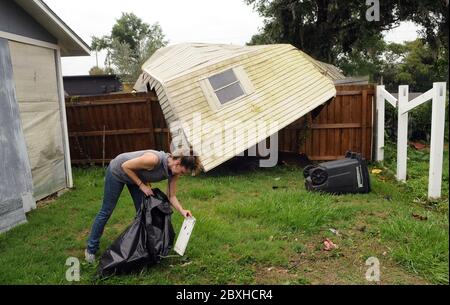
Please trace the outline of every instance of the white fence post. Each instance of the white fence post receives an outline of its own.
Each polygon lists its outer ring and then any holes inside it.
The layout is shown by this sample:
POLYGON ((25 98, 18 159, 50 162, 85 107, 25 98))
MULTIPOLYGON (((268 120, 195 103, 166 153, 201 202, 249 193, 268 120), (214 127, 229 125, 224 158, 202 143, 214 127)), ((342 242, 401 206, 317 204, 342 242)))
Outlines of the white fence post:
POLYGON ((399 86, 398 95, 398 117, 397 140, 397 181, 406 181, 407 163, 407 151, 408 143, 407 145, 408 137, 408 112, 402 113, 404 108, 408 106, 409 96, 409 85, 403 85, 399 86))
POLYGON ((428 192, 428 199, 440 198, 441 194, 442 171, 443 159, 443 146, 444 142, 445 112, 446 88, 446 82, 442 82, 438 83, 433 83, 432 121, 431 132, 430 157, 429 179, 428 192))
POLYGON ((384 84, 376 87, 376 113, 377 119, 376 124, 377 122, 376 144, 375 161, 384 161, 384 142, 385 120, 385 100, 382 94, 382 89, 384 89, 384 84))
POLYGON ((385 101, 387 101, 394 107, 398 107, 397 151, 397 171, 396 178, 400 181, 406 181, 407 167, 408 131, 408 112, 427 101, 432 100, 432 121, 430 151, 430 165, 429 172, 428 199, 440 198, 441 194, 443 155, 443 151, 445 124, 446 82, 433 83, 433 88, 411 101, 409 101, 409 85, 399 86, 398 99, 395 98, 381 86, 377 86, 377 127, 376 150, 376 161, 383 161, 384 157, 384 134, 385 112, 385 101))

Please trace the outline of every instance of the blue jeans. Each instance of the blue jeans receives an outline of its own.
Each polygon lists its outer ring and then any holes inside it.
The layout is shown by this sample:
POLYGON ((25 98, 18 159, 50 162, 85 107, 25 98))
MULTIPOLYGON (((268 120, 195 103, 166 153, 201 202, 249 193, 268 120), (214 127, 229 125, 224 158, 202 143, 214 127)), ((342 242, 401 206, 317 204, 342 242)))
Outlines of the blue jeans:
MULTIPOLYGON (((116 205, 125 184, 114 177, 110 170, 109 165, 106 171, 103 201, 102 206, 95 219, 87 243, 87 249, 89 253, 94 254, 98 251, 101 237, 105 226, 111 215, 116 205)), ((126 184, 135 205, 136 213, 140 209, 144 194, 136 185, 126 184)))

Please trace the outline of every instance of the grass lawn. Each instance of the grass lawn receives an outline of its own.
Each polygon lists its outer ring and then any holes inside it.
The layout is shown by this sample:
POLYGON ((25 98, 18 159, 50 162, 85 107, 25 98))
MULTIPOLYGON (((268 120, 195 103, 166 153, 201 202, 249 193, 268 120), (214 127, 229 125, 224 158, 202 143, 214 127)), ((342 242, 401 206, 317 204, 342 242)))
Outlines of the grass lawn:
MULTIPOLYGON (((98 280, 94 277, 95 267, 81 262, 81 283, 124 284, 366 284, 366 259, 373 256, 380 260, 381 284, 449 284, 448 165, 449 156, 446 148, 444 160, 443 198, 435 202, 427 202, 428 153, 409 150, 408 184, 397 183, 393 177, 395 166, 395 151, 387 148, 385 164, 372 164, 371 168, 384 169, 381 173, 371 175, 373 191, 367 194, 337 196, 306 192, 301 168, 288 166, 250 171, 204 174, 198 177, 183 177, 180 183, 178 196, 184 207, 192 210, 198 221, 184 258, 167 258, 157 265, 139 274, 98 280), (329 238, 340 248, 330 251, 322 251, 324 238, 329 238), (338 229, 339 235, 332 233, 329 228, 338 229)), ((0 236, 0 284, 19 284, 42 283, 69 284, 65 278, 67 257, 74 256, 82 259, 86 240, 93 220, 100 207, 103 189, 104 168, 74 169, 75 188, 56 199, 41 203, 40 207, 28 214, 28 224, 20 226, 0 236)), ((106 228, 102 241, 100 253, 129 225, 135 215, 129 192, 125 188, 116 209, 106 228)), ((177 233, 183 220, 178 213, 171 218, 177 233)), ((165 191, 166 184, 156 184, 165 191)))

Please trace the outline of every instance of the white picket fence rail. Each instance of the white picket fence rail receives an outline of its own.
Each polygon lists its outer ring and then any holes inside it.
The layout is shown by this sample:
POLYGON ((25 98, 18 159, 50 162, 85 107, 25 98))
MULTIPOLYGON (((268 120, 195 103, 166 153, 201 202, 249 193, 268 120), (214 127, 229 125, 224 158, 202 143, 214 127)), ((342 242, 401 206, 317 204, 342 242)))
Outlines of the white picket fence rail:
POLYGON ((389 102, 393 107, 398 109, 397 151, 397 167, 396 178, 400 181, 406 181, 407 173, 408 122, 408 113, 416 107, 432 99, 432 121, 430 151, 429 186, 428 187, 428 198, 433 199, 441 197, 443 154, 445 118, 446 82, 435 82, 430 90, 410 101, 409 100, 409 87, 406 85, 399 86, 398 95, 398 100, 386 90, 384 86, 377 86, 376 99, 377 97, 376 108, 377 123, 376 136, 376 142, 375 161, 384 161, 384 142, 385 120, 385 101, 389 102))

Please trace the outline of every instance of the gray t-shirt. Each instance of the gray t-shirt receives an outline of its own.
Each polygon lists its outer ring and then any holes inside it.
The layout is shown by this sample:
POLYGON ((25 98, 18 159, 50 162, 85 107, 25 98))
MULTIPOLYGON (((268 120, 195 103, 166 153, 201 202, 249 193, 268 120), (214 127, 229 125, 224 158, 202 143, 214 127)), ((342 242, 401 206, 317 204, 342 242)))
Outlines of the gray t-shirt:
POLYGON ((112 173, 118 180, 124 183, 129 184, 134 184, 130 177, 124 172, 121 166, 125 162, 132 159, 137 158, 141 156, 146 153, 150 152, 156 154, 159 160, 158 164, 151 170, 142 170, 134 171, 137 175, 144 183, 161 181, 167 179, 172 180, 172 173, 168 167, 167 160, 169 154, 163 151, 149 150, 142 150, 138 151, 125 153, 119 155, 111 161, 109 166, 112 173))

